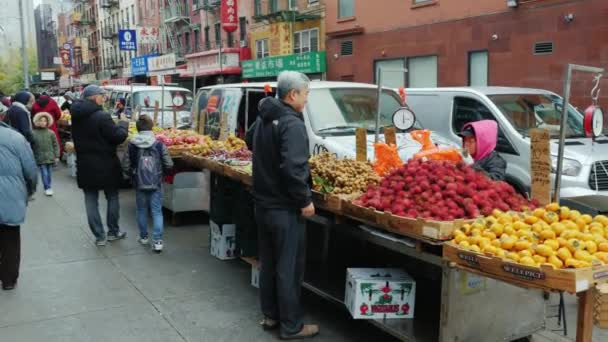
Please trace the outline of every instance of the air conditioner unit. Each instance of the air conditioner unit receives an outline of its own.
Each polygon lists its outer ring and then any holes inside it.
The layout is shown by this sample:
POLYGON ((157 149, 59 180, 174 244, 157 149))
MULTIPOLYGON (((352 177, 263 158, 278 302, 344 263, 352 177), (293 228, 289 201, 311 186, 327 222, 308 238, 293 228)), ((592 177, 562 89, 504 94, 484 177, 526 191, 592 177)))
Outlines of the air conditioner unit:
POLYGON ((241 40, 240 43, 240 47, 247 47, 247 41, 245 40, 241 40))

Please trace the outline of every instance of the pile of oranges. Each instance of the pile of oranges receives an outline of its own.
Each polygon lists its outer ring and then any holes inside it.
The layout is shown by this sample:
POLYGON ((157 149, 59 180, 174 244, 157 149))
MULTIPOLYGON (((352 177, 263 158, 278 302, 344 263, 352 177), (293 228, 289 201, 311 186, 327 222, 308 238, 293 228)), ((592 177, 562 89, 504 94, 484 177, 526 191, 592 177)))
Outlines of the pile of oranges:
POLYGON ((516 262, 523 265, 537 267, 541 265, 549 265, 557 269, 566 268, 582 268, 598 265, 608 264, 608 217, 603 215, 593 217, 552 202, 545 207, 521 213, 515 212, 502 212, 494 209, 491 216, 475 220, 472 224, 466 224, 460 229, 455 230, 453 242, 463 249, 474 252, 493 255, 512 262, 516 262))

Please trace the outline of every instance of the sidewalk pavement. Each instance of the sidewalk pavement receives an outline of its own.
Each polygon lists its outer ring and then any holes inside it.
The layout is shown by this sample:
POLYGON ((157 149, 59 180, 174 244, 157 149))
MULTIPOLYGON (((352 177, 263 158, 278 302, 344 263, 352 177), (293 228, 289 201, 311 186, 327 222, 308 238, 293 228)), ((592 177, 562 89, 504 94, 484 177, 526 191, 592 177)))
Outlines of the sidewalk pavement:
MULTIPOLYGON (((121 191, 121 228, 129 233, 125 240, 108 243, 105 247, 97 247, 86 223, 83 195, 65 167, 59 166, 53 173, 54 197, 48 198, 39 190, 28 210, 27 221, 22 227, 22 254, 21 273, 17 288, 12 291, 0 291, 0 341, 39 342, 73 342, 101 341, 124 342, 265 341, 279 340, 277 334, 264 332, 258 324, 261 319, 256 288, 250 286, 250 266, 240 261, 220 261, 208 254, 208 226, 200 224, 187 225, 177 227, 165 226, 165 251, 159 256, 137 242, 134 194, 132 190, 121 191)), ((391 337, 365 322, 352 320, 346 311, 305 292, 304 298, 307 322, 320 323, 322 333, 314 341, 394 341, 391 337)), ((100 195, 100 210, 105 218, 105 199, 100 195)))

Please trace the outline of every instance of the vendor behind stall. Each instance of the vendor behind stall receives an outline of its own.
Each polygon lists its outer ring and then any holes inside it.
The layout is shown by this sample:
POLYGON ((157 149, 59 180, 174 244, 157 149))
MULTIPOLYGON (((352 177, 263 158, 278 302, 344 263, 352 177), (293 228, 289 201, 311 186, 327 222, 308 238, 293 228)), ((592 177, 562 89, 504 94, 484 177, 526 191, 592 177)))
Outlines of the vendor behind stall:
POLYGON ((121 97, 118 100, 115 107, 114 114, 116 117, 120 117, 120 115, 124 113, 127 118, 131 118, 131 112, 126 106, 126 99, 121 97))
POLYGON ((475 160, 473 165, 475 169, 485 172, 488 176, 494 180, 504 180, 506 171, 506 162, 495 150, 497 144, 498 132, 498 126, 496 122, 492 120, 483 120, 472 122, 465 124, 460 134, 463 140, 463 149, 475 160))

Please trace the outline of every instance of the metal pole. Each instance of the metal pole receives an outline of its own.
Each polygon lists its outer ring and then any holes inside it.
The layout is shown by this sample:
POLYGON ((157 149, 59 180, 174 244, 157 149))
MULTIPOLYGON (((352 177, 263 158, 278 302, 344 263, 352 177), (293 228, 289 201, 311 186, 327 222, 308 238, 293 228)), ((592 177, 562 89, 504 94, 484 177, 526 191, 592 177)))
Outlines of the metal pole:
POLYGON ((21 33, 21 38, 22 44, 21 48, 23 68, 24 86, 25 89, 29 89, 29 71, 27 58, 26 47, 25 22, 24 24, 23 0, 19 0, 20 23, 21 33))
POLYGON ((161 111, 160 109, 161 115, 161 128, 164 128, 164 107, 165 109, 164 102, 164 91, 165 81, 165 77, 166 76, 162 75, 161 94, 161 111))
POLYGON ((196 63, 193 63, 193 93, 194 97, 196 95, 197 81, 197 77, 196 73, 197 73, 196 63))
POLYGON ((223 80, 223 69, 222 52, 222 42, 221 37, 220 35, 219 48, 219 58, 220 74, 219 79, 220 79, 223 81, 220 83, 224 83, 223 80))
POLYGON ((380 106, 382 87, 382 70, 383 69, 379 68, 378 75, 378 82, 377 103, 377 111, 375 121, 375 142, 376 144, 379 140, 379 130, 380 110, 380 106))
POLYGON ((571 89, 571 82, 572 72, 577 71, 593 73, 603 73, 605 69, 600 68, 571 64, 566 65, 566 75, 564 81, 563 105, 561 118, 559 143, 558 150, 556 175, 554 191, 552 198, 552 202, 558 202, 561 188, 561 180, 563 169, 563 160, 565 145, 565 140, 568 112, 568 108, 571 89))

